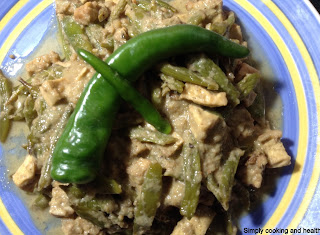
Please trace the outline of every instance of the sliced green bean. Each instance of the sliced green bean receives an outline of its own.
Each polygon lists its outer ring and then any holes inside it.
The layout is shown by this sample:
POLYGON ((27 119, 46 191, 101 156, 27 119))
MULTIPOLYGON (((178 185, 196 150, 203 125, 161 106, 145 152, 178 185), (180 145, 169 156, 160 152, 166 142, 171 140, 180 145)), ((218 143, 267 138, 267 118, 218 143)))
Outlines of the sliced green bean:
POLYGON ((161 107, 160 106, 162 102, 162 93, 161 89, 162 88, 156 87, 152 90, 151 99, 152 103, 157 107, 161 107))
POLYGON ((47 195, 40 193, 36 198, 34 202, 33 201, 33 206, 38 207, 36 208, 44 209, 48 207, 49 205, 50 198, 47 195))
POLYGON ((92 199, 88 200, 82 200, 78 203, 76 203, 73 207, 76 213, 77 214, 81 217, 85 219, 102 228, 106 227, 110 227, 111 223, 110 218, 106 217, 104 213, 107 212, 110 205, 114 205, 115 203, 114 199, 110 196, 105 196, 103 197, 96 197, 92 199))
POLYGON ((141 190, 140 195, 138 195, 137 202, 134 213, 135 213, 134 223, 133 230, 133 234, 143 234, 143 230, 144 231, 151 227, 158 208, 160 204, 160 199, 162 191, 162 169, 160 163, 151 163, 149 168, 144 177, 144 181, 141 190))
POLYGON ((201 11, 197 12, 196 14, 194 14, 188 19, 187 24, 198 25, 199 25, 203 22, 206 17, 205 13, 201 11))
POLYGON ((33 97, 30 93, 26 98, 23 110, 23 114, 26 122, 29 127, 30 127, 33 120, 37 117, 37 113, 35 109, 34 108, 35 102, 33 97))
POLYGON ((261 82, 259 82, 256 87, 255 91, 257 95, 252 105, 247 108, 251 115, 256 121, 264 123, 265 119, 266 108, 265 99, 261 82))
POLYGON ((168 64, 163 64, 160 69, 160 71, 164 74, 168 76, 170 76, 180 81, 194 84, 206 87, 210 90, 218 90, 219 86, 218 85, 215 81, 211 80, 205 79, 205 77, 201 77, 196 74, 188 69, 183 67, 179 67, 168 64))
POLYGON ((184 83, 178 80, 177 80, 174 78, 173 77, 162 74, 161 73, 160 77, 167 85, 171 91, 172 90, 179 92, 177 93, 182 93, 184 88, 184 83))
MULTIPOLYGON (((138 6, 140 6, 147 11, 152 10, 153 10, 152 7, 152 0, 137 0, 138 6)), ((178 10, 174 8, 174 7, 167 3, 163 1, 159 0, 155 0, 156 5, 160 7, 164 8, 174 13, 178 12, 176 11, 178 10)))
POLYGON ((103 33, 102 35, 103 27, 101 25, 95 24, 91 24, 86 27, 85 28, 85 32, 89 39, 91 43, 96 49, 101 50, 103 46, 102 45, 102 39, 103 33))
POLYGON ((209 77, 215 81, 219 86, 219 90, 226 92, 228 98, 234 106, 240 103, 239 99, 240 93, 237 89, 231 82, 224 73, 219 66, 215 64, 212 60, 207 57, 203 55, 200 56, 194 59, 190 66, 191 69, 196 71, 199 72, 202 76, 209 77))
POLYGON ((126 14, 129 19, 130 23, 130 28, 129 33, 128 31, 130 37, 134 37, 143 32, 141 26, 142 20, 146 15, 146 13, 144 9, 135 4, 130 4, 132 11, 127 12, 126 14))
POLYGON ((118 182, 113 179, 112 179, 102 176, 98 176, 93 183, 95 189, 97 193, 102 194, 120 194, 122 191, 121 185, 117 183, 118 182))
POLYGON ((78 50, 78 52, 81 57, 87 62, 98 72, 104 77, 117 91, 122 98, 129 103, 142 115, 144 119, 152 125, 159 131, 168 134, 170 133, 172 129, 170 124, 168 121, 161 117, 160 113, 155 109, 149 100, 144 97, 125 79, 112 69, 109 65, 85 50, 78 50))
POLYGON ((65 190, 69 198, 73 198, 72 197, 77 199, 81 199, 81 198, 85 197, 86 193, 85 191, 80 188, 75 184, 72 184, 68 186, 65 190))
POLYGON ((85 32, 93 46, 100 51, 104 49, 104 48, 107 49, 112 52, 114 49, 114 40, 112 35, 108 35, 105 39, 103 33, 103 28, 101 25, 95 24, 91 24, 86 27, 85 28, 85 32))
POLYGON ((40 90, 39 91, 39 87, 31 85, 31 84, 21 78, 18 79, 18 80, 28 91, 32 96, 35 100, 37 98, 40 90))
MULTIPOLYGON (((61 65, 53 64, 53 65, 49 67, 49 68, 38 73, 35 73, 32 77, 32 78, 27 80, 26 82, 30 84, 31 80, 35 79, 40 80, 43 82, 47 80, 54 80, 62 77, 62 74, 63 68, 61 65)), ((37 92, 39 92, 39 88, 35 86, 31 87, 37 92)))
POLYGON ((142 142, 147 142, 162 145, 166 145, 175 143, 177 140, 176 138, 170 135, 164 134, 157 131, 150 130, 139 126, 131 129, 129 135, 131 139, 136 139, 142 142))
POLYGON ((249 94, 252 90, 253 91, 260 79, 260 75, 259 73, 256 73, 252 74, 247 74, 241 81, 237 83, 237 86, 240 92, 241 92, 240 97, 242 99, 246 98, 249 94))
POLYGON ((207 187, 215 196, 225 210, 228 210, 229 206, 229 202, 231 198, 231 194, 234 181, 234 177, 237 169, 240 158, 244 152, 239 149, 235 149, 229 153, 228 158, 222 163, 217 171, 217 172, 210 173, 206 179, 206 183, 207 187))
POLYGON ((81 217, 102 228, 107 227, 105 226, 108 221, 103 212, 99 211, 94 211, 91 209, 85 206, 81 205, 77 206, 73 206, 75 207, 73 208, 77 215, 81 217))
POLYGON ((10 82, 3 74, 1 70, 0 71, 0 140, 1 142, 5 142, 7 138, 10 128, 10 124, 11 122, 9 118, 9 110, 6 104, 8 101, 12 93, 12 87, 10 82))
POLYGON ((80 48, 84 49, 88 51, 92 51, 93 48, 91 42, 90 42, 88 37, 85 33, 85 31, 83 27, 74 20, 72 16, 64 16, 62 20, 61 19, 61 24, 62 28, 70 43, 72 47, 76 50, 80 48))
POLYGON ((62 47, 64 54, 65 59, 69 60, 71 55, 72 55, 71 48, 71 46, 67 39, 67 38, 63 31, 64 30, 62 26, 62 21, 58 20, 58 35, 59 35, 58 39, 62 47))
POLYGON ((189 143, 184 145, 182 150, 184 175, 185 191, 184 197, 181 203, 180 214, 190 219, 194 214, 198 205, 202 177, 201 172, 201 167, 199 151, 198 150, 197 145, 194 141, 193 143, 189 143))
MULTIPOLYGON (((119 17, 124 11, 128 1, 126 0, 119 0, 117 4, 114 8, 109 18, 109 22, 111 22, 118 18, 119 18, 119 17)), ((83 49, 85 49, 84 47, 83 49)))
POLYGON ((210 28, 210 30, 211 30, 221 35, 224 35, 227 31, 229 27, 235 23, 235 16, 233 12, 230 12, 226 20, 225 20, 221 22, 213 22, 210 28))
POLYGON ((92 199, 88 200, 87 201, 83 200, 77 205, 80 207, 87 208, 92 210, 95 211, 105 211, 106 207, 108 207, 108 205, 115 203, 113 198, 110 196, 106 196, 102 197, 96 197, 92 199))
POLYGON ((61 135, 68 120, 73 111, 73 107, 70 105, 68 105, 65 110, 60 119, 60 120, 56 126, 55 129, 56 130, 54 134, 55 135, 50 138, 50 142, 48 147, 50 152, 49 156, 46 160, 43 167, 42 166, 40 177, 38 184, 38 190, 40 191, 43 189, 48 187, 51 183, 52 179, 50 174, 52 162, 52 154, 54 150, 56 144, 61 135))

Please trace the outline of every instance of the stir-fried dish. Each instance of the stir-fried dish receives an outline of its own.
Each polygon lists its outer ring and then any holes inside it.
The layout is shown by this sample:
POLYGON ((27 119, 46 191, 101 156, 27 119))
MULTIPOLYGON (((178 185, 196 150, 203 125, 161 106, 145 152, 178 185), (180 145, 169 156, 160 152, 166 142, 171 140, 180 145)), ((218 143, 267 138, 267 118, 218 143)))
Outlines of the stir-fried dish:
POLYGON ((51 52, 26 63, 27 77, 18 79, 20 84, 13 87, 10 81, 1 74, 0 87, 1 100, 0 133, 1 141, 5 143, 12 121, 24 121, 30 130, 24 147, 27 153, 23 163, 12 176, 12 181, 20 188, 38 195, 34 202, 35 207, 48 210, 51 215, 61 218, 63 234, 180 234, 201 235, 218 233, 214 220, 223 218, 223 234, 236 234, 237 222, 233 216, 233 205, 248 200, 252 191, 261 187, 266 168, 277 168, 289 165, 291 160, 281 141, 281 130, 272 130, 265 116, 265 105, 261 74, 253 65, 240 27, 233 12, 223 10, 222 0, 174 0, 170 1, 154 0, 56 0, 56 10, 63 54, 51 52))

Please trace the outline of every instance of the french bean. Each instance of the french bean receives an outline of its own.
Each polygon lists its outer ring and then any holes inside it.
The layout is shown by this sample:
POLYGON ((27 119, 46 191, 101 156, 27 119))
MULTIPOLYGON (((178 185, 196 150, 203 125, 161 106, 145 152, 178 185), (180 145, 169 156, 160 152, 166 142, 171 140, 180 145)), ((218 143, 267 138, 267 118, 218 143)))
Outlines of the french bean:
POLYGON ((88 37, 91 43, 96 49, 101 50, 103 46, 102 47, 103 42, 102 37, 103 37, 102 32, 103 32, 103 28, 101 25, 95 24, 91 24, 86 27, 85 28, 85 33, 88 37))
POLYGON ((98 227, 104 228, 107 222, 108 222, 103 213, 104 212, 98 211, 94 211, 90 208, 89 208, 84 205, 80 205, 78 206, 74 206, 73 208, 77 215, 89 221, 95 225, 100 226, 98 227))
POLYGON ((184 88, 184 83, 170 76, 164 75, 166 74, 161 74, 160 76, 161 80, 163 80, 169 88, 171 90, 177 91, 178 93, 182 93, 184 88))
POLYGON ((134 213, 135 213, 134 223, 133 230, 133 234, 143 234, 142 232, 150 227, 151 227, 153 221, 156 214, 157 209, 160 204, 160 200, 162 189, 162 169, 160 163, 151 163, 151 164, 144 177, 144 182, 143 182, 140 195, 138 195, 137 202, 134 213))
POLYGON ((122 191, 121 185, 119 184, 113 179, 108 178, 103 176, 98 176, 93 183, 95 189, 97 193, 102 194, 120 194, 122 191))
POLYGON ((129 103, 141 114, 144 119, 152 125, 159 131, 163 133, 169 134, 172 130, 171 126, 168 121, 161 117, 160 113, 153 107, 149 100, 144 97, 126 80, 122 77, 107 64, 89 52, 84 50, 78 50, 79 55, 95 69, 99 73, 113 86, 123 99, 129 103))
POLYGON ((239 149, 235 149, 230 152, 228 157, 220 166, 217 172, 214 172, 208 175, 206 179, 206 184, 208 189, 214 194, 216 198, 221 204, 223 208, 227 211, 229 207, 229 203, 231 196, 232 189, 234 181, 234 177, 237 169, 240 158, 245 152, 239 149))
POLYGON ((58 39, 60 43, 62 46, 65 59, 69 60, 71 55, 72 55, 70 43, 67 41, 67 37, 66 36, 63 32, 62 21, 58 21, 58 27, 59 35, 58 39))
POLYGON ((230 26, 235 23, 235 16, 233 12, 230 12, 226 20, 225 20, 221 22, 212 22, 210 29, 211 30, 219 34, 224 35, 227 31, 230 26))
POLYGON ((170 76, 177 80, 194 84, 206 87, 210 90, 218 90, 219 86, 218 85, 215 81, 211 80, 211 81, 199 76, 195 73, 186 68, 182 67, 179 67, 168 64, 163 64, 160 69, 160 71, 164 74, 168 76, 170 76))
POLYGON ((7 138, 10 129, 10 125, 9 112, 8 108, 6 105, 11 95, 12 91, 12 87, 10 82, 3 74, 1 70, 0 71, 0 142, 5 142, 7 138))
MULTIPOLYGON (((138 7, 139 6, 141 6, 144 10, 148 11, 153 10, 152 7, 152 0, 137 0, 138 7)), ((155 4, 160 7, 164 8, 174 13, 177 12, 177 8, 176 10, 174 7, 167 3, 163 1, 159 0, 155 0, 155 4)))
POLYGON ((129 134, 130 138, 140 140, 138 141, 144 142, 148 142, 157 144, 162 145, 166 145, 171 144, 177 141, 178 140, 174 137, 170 135, 164 134, 157 131, 150 130, 139 126, 131 129, 129 134))
MULTIPOLYGON (((70 199, 75 198, 75 199, 79 199, 83 198, 86 194, 86 192, 80 188, 75 184, 72 184, 67 187, 66 187, 65 191, 70 199)), ((64 188, 64 186, 61 187, 64 188)))
POLYGON ((54 136, 53 135, 50 139, 49 148, 50 153, 48 158, 46 160, 43 167, 42 166, 40 177, 38 184, 38 190, 40 191, 45 188, 47 188, 50 184, 52 180, 50 173, 52 166, 52 162, 53 152, 56 144, 60 137, 60 136, 64 130, 64 128, 66 125, 68 119, 72 113, 73 109, 74 108, 70 105, 69 105, 65 108, 64 112, 61 117, 60 120, 56 126, 55 131, 56 129, 54 136))
POLYGON ((199 25, 203 22, 206 17, 205 13, 201 11, 197 12, 197 13, 192 15, 188 20, 187 23, 190 24, 195 25, 199 25))
POLYGON ((81 25, 76 22, 71 16, 64 16, 62 20, 61 21, 61 26, 72 47, 76 50, 81 48, 90 51, 92 51, 93 48, 86 34, 85 35, 85 31, 81 26, 81 25))
POLYGON ((197 58, 195 58, 193 62, 190 66, 191 69, 197 71, 203 76, 209 77, 213 79, 219 86, 219 89, 226 92, 228 98, 234 106, 240 103, 239 99, 240 93, 237 89, 226 76, 219 66, 215 64, 212 60, 205 56, 202 55, 197 58))
POLYGON ((141 26, 142 20, 145 16, 145 12, 142 8, 135 4, 130 4, 132 11, 127 12, 127 14, 126 14, 129 19, 131 26, 129 32, 130 37, 134 37, 143 32, 141 26))
POLYGON ((157 87, 155 88, 153 88, 151 96, 151 100, 153 104, 157 107, 161 107, 160 106, 162 102, 162 93, 161 88, 157 87))
MULTIPOLYGON (((118 94, 108 82, 96 74, 89 82, 83 92, 76 106, 75 110, 71 116, 62 135, 58 141, 53 153, 53 157, 51 173, 52 178, 60 182, 67 182, 86 183, 93 180, 99 171, 103 153, 112 129, 112 124, 120 104, 120 98, 118 94)), ((172 56, 195 52, 204 51, 210 54, 217 54, 234 57, 244 57, 249 54, 249 50, 217 34, 197 26, 187 25, 177 25, 146 32, 131 39, 126 43, 117 49, 106 61, 112 69, 116 70, 122 76, 132 82, 136 80, 145 71, 161 60, 172 56)))
POLYGON ((35 102, 33 97, 30 93, 26 98, 23 110, 23 115, 28 126, 30 127, 33 120, 37 117, 37 113, 35 109, 34 108, 35 102))
MULTIPOLYGON (((124 11, 125 7, 126 6, 128 1, 126 0, 119 0, 117 4, 111 14, 109 18, 109 22, 111 22, 118 18, 124 11)), ((85 49, 84 47, 83 49, 85 49)))
POLYGON ((202 178, 201 171, 201 167, 199 151, 198 151, 196 143, 184 144, 182 152, 183 160, 184 178, 185 188, 183 200, 182 199, 180 210, 181 215, 186 216, 189 220, 193 216, 196 211, 198 204, 199 199, 201 182, 202 178))
POLYGON ((34 206, 38 208, 43 209, 47 208, 49 205, 50 198, 49 197, 42 193, 40 193, 36 198, 34 202, 33 203, 34 206))
POLYGON ((110 219, 104 214, 106 213, 110 213, 108 209, 110 205, 114 205, 115 203, 114 199, 110 196, 105 196, 101 197, 95 197, 89 200, 85 199, 79 200, 75 200, 72 206, 75 210, 76 214, 85 219, 102 228, 109 227, 110 227, 111 223, 110 219))
POLYGON ((253 73, 255 74, 247 74, 241 81, 237 83, 237 86, 241 94, 240 93, 240 98, 243 99, 248 96, 251 91, 253 91, 259 81, 260 77, 261 76, 257 73, 253 73))
POLYGON ((266 108, 265 99, 261 82, 259 82, 256 87, 255 91, 257 95, 252 105, 247 108, 250 113, 252 116, 256 121, 264 123, 265 121, 265 112, 266 108))

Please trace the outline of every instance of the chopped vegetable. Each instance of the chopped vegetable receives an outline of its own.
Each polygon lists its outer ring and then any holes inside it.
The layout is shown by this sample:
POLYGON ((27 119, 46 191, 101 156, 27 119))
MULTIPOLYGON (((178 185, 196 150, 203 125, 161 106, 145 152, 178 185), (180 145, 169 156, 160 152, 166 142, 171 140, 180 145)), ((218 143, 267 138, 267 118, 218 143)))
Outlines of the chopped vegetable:
POLYGON ((168 121, 162 118, 158 111, 153 107, 149 100, 143 97, 135 88, 131 86, 129 82, 123 78, 107 64, 92 54, 84 50, 79 50, 78 52, 81 57, 87 62, 109 82, 113 86, 123 99, 131 104, 144 118, 148 122, 152 125, 159 131, 168 134, 171 132, 171 127, 168 121))
POLYGON ((241 100, 242 99, 248 96, 251 91, 253 91, 259 81, 260 77, 261 76, 257 73, 253 73, 255 74, 247 74, 241 81, 237 83, 237 86, 241 93, 240 96, 241 100))
POLYGON ((162 145, 166 145, 175 143, 177 140, 176 138, 170 135, 165 134, 145 128, 139 127, 135 127, 130 130, 130 135, 129 133, 130 138, 140 140, 138 141, 144 142, 148 142, 157 144, 162 145))
POLYGON ((162 169, 159 163, 152 163, 149 168, 145 175, 140 195, 138 195, 136 208, 135 209, 135 217, 134 221, 133 234, 140 234, 144 231, 151 227, 154 218, 156 214, 157 209, 160 204, 160 200, 162 189, 162 169))
POLYGON ((165 64, 161 66, 160 71, 164 74, 168 76, 170 76, 176 79, 177 80, 194 84, 206 87, 210 90, 218 90, 219 86, 218 85, 215 81, 206 79, 206 77, 201 77, 195 73, 194 73, 188 69, 183 67, 179 67, 168 64, 165 64))
MULTIPOLYGON (((84 30, 81 26, 81 25, 76 22, 72 17, 68 16, 64 16, 61 22, 61 26, 72 47, 76 50, 80 48, 90 51, 92 51, 93 48, 84 30)), ((68 52, 65 48, 65 51, 66 57, 70 56, 70 52, 68 52)))
POLYGON ((237 169, 240 158, 245 152, 239 149, 235 149, 229 153, 228 157, 221 165, 217 172, 212 173, 207 177, 206 182, 207 187, 215 196, 225 210, 228 210, 232 189, 234 181, 234 177, 237 169))
MULTIPOLYGON (((106 81, 96 74, 90 81, 84 90, 78 102, 74 112, 70 118, 63 133, 58 141, 55 149, 53 153, 53 162, 51 172, 52 179, 62 182, 86 183, 91 181, 96 177, 102 158, 102 154, 104 150, 112 129, 112 124, 120 103, 119 96, 112 86, 106 81)), ((187 25, 177 25, 169 27, 148 31, 133 38, 116 50, 106 61, 112 69, 116 70, 122 76, 130 81, 135 81, 145 71, 160 60, 171 56, 193 52, 204 51, 211 54, 220 54, 225 56, 238 57, 246 57, 249 53, 248 49, 229 40, 217 34, 197 26, 187 25), (145 50, 146 46, 150 49, 145 50)))
POLYGON ((219 89, 226 92, 229 100, 230 100, 234 107, 235 106, 240 103, 239 99, 240 93, 227 77, 218 65, 217 65, 210 59, 205 56, 201 56, 197 58, 196 58, 190 66, 191 69, 196 71, 200 73, 203 76, 209 77, 215 81, 219 86, 219 89))
POLYGON ((184 145, 182 154, 183 158, 184 175, 184 179, 185 187, 184 197, 182 201, 180 211, 181 215, 186 216, 189 220, 193 216, 196 211, 199 199, 201 182, 202 179, 201 170, 200 156, 197 147, 196 143, 191 143, 184 145))
POLYGON ((0 119, 0 142, 5 142, 7 138, 9 132, 10 126, 9 111, 6 105, 11 95, 12 91, 11 83, 10 82, 3 74, 1 70, 0 71, 0 119))

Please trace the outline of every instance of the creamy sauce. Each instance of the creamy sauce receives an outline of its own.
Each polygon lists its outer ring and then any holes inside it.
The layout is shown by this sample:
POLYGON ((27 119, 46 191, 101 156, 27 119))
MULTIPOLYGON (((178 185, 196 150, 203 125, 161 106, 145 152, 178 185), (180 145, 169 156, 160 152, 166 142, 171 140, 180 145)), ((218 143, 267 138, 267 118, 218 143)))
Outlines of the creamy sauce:
MULTIPOLYGON (((34 201, 37 196, 19 189, 12 183, 12 176, 23 162, 28 152, 21 146, 26 143, 26 137, 30 130, 24 122, 12 122, 12 127, 10 130, 9 137, 6 143, 1 146, 3 146, 4 164, 7 168, 7 171, 4 177, 0 179, 2 182, 10 182, 7 184, 2 184, 7 186, 9 190, 13 191, 22 199, 32 218, 37 228, 44 234, 50 235, 57 234, 62 234, 61 227, 61 223, 59 219, 49 214, 48 209, 43 210, 32 207, 34 201)), ((15 77, 21 76, 26 78, 27 76, 25 69, 25 64, 29 61, 41 55, 46 54, 51 51, 55 51, 61 54, 61 49, 57 37, 57 25, 55 19, 52 19, 51 29, 47 33, 47 34, 38 47, 34 49, 33 53, 24 61, 17 59, 19 64, 24 66, 16 66, 4 68, 7 73, 6 69, 11 71, 15 70, 15 77)), ((14 85, 19 83, 15 80, 13 80, 14 85)))
MULTIPOLYGON (((0 180, 4 180, 8 182, 12 182, 11 175, 16 171, 23 161, 27 153, 21 146, 22 144, 26 143, 26 136, 28 133, 28 127, 24 124, 20 122, 14 122, 10 134, 9 138, 4 146, 5 165, 7 166, 7 178, 0 180)), ((32 204, 36 196, 25 192, 16 188, 12 183, 7 186, 14 190, 24 202, 27 208, 30 208, 30 213, 36 226, 44 233, 49 235, 54 234, 62 234, 60 223, 60 219, 54 217, 49 214, 48 209, 42 210, 33 208, 32 204)), ((280 97, 276 93, 273 88, 274 81, 272 71, 269 65, 265 63, 259 64, 259 68, 265 79, 267 79, 266 86, 266 100, 273 103, 267 102, 267 119, 271 120, 271 124, 273 128, 281 128, 282 124, 282 114, 281 110, 282 105, 280 97)), ((29 58, 26 60, 30 60, 40 55, 46 54, 50 51, 62 52, 57 39, 57 26, 55 22, 52 22, 52 30, 49 31, 48 35, 29 58)), ((173 7, 180 8, 186 2, 183 0, 173 0, 173 7)), ((24 73, 22 73, 22 77, 26 77, 24 73)), ((21 73, 19 69, 16 74, 21 73)), ((24 64, 24 61, 18 63, 24 64)), ((24 70, 24 66, 22 66, 22 70, 24 70)))

